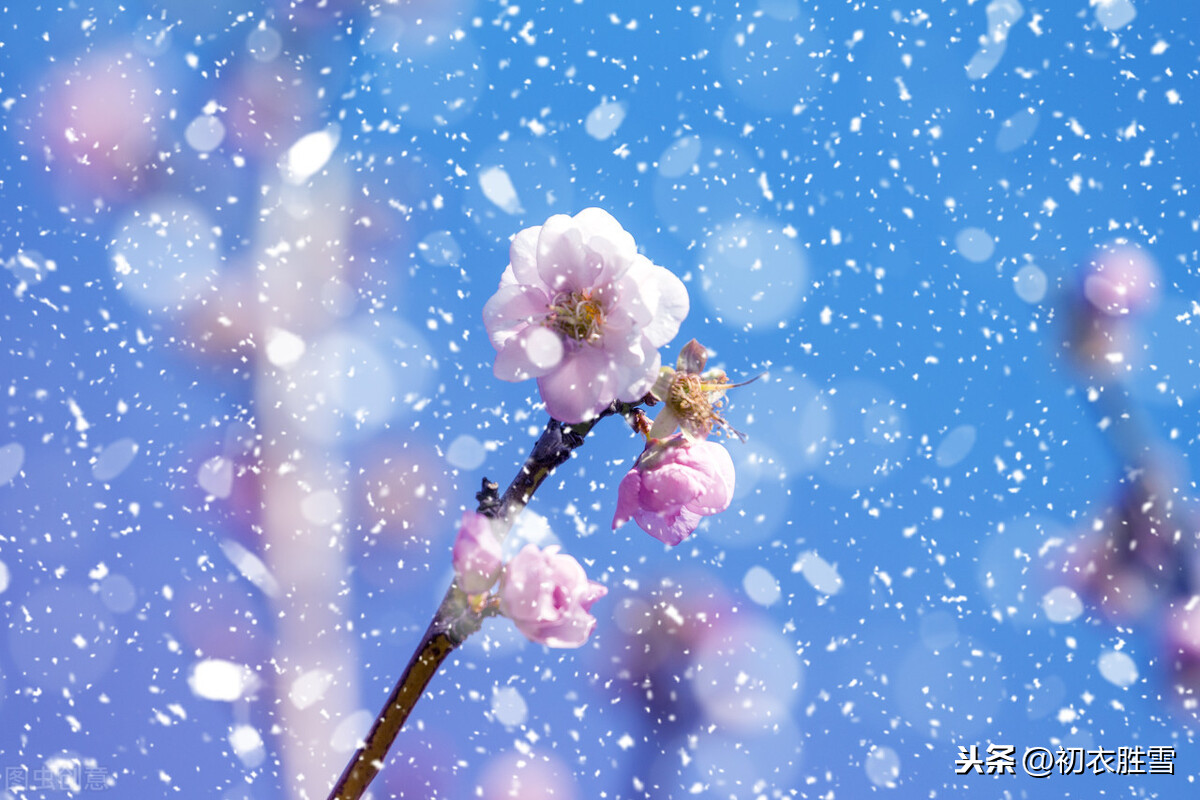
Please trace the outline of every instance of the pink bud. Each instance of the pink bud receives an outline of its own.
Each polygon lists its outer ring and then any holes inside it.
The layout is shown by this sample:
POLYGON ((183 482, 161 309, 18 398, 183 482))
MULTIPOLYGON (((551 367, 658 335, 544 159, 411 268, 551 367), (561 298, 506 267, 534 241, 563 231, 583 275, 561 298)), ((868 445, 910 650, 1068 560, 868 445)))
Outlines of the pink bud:
POLYGON ((702 517, 719 513, 730 505, 734 486, 734 466, 726 448, 707 440, 689 441, 680 433, 663 440, 652 440, 631 470, 619 484, 617 509, 613 521, 614 530, 632 518, 646 532, 668 545, 678 545, 694 531, 702 517))
POLYGON ((493 531, 491 519, 475 512, 469 511, 464 513, 453 551, 452 559, 459 587, 468 594, 479 594, 488 591, 498 578, 502 567, 501 543, 493 531))
POLYGON ((584 645, 597 622, 589 613, 591 605, 608 592, 603 585, 589 580, 582 566, 571 556, 560 553, 558 545, 539 550, 534 544, 528 544, 504 567, 499 592, 501 613, 511 619, 522 633, 532 641, 553 647, 572 648, 584 645))

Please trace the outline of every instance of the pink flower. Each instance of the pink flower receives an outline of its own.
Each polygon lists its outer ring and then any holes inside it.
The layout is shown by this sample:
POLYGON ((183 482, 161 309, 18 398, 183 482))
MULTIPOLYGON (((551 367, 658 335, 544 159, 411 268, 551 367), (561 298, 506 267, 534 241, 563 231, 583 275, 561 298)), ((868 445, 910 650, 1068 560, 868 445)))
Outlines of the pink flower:
POLYGON ((1085 299, 1097 311, 1108 316, 1117 317, 1138 313, 1153 306, 1159 298, 1163 281, 1162 273, 1153 257, 1148 253, 1138 248, 1126 245, 1118 245, 1097 251, 1084 265, 1082 288, 1085 299))
POLYGON ((613 521, 614 530, 632 518, 646 532, 668 545, 678 545, 694 531, 702 517, 719 513, 730 505, 734 487, 734 466, 726 448, 706 440, 690 440, 681 433, 662 440, 652 440, 633 468, 619 484, 617 508, 613 521))
POLYGON ((462 522, 453 548, 452 559, 458 585, 467 594, 480 594, 489 590, 499 577, 503 564, 501 554, 501 542, 492 529, 491 519, 475 512, 469 511, 463 514, 462 522))
POLYGON ((588 613, 592 604, 608 592, 604 585, 588 580, 582 566, 571 556, 560 553, 557 545, 540 550, 534 544, 527 544, 506 566, 502 575, 499 593, 501 613, 511 619, 522 633, 532 641, 553 647, 572 648, 583 645, 596 625, 596 620, 588 613))
POLYGON ((554 215, 541 226, 524 229, 512 240, 509 264, 502 276, 499 289, 484 307, 484 323, 496 351, 495 376, 511 382, 535 377, 550 416, 567 423, 579 423, 594 417, 615 400, 640 401, 656 380, 661 362, 658 349, 674 337, 689 308, 687 292, 679 278, 638 253, 634 240, 610 214, 598 208, 588 208, 574 216, 554 215))

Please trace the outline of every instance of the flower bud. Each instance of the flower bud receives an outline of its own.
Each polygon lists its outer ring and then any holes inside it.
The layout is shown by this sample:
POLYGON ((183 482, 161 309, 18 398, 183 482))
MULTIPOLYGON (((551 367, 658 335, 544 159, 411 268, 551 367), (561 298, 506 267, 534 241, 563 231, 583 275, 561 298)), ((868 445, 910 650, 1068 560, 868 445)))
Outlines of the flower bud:
POLYGON ((502 568, 501 543, 492 529, 492 520, 475 512, 469 511, 464 513, 459 531, 453 549, 452 560, 459 587, 469 595, 480 594, 489 591, 499 576, 502 568))
POLYGON ((632 518, 646 532, 668 545, 677 545, 693 532, 702 518, 725 510, 731 502, 734 486, 734 465, 726 449, 720 445, 706 440, 690 440, 681 433, 662 440, 652 440, 633 468, 622 480, 618 488, 618 500, 613 522, 614 530, 632 518))
POLYGON ((518 629, 532 641, 552 647, 573 648, 583 645, 596 625, 596 619, 589 614, 592 604, 607 593, 606 587, 588 579, 583 567, 573 557, 559 552, 558 545, 539 550, 536 545, 528 544, 504 567, 499 593, 501 613, 512 620, 518 629))

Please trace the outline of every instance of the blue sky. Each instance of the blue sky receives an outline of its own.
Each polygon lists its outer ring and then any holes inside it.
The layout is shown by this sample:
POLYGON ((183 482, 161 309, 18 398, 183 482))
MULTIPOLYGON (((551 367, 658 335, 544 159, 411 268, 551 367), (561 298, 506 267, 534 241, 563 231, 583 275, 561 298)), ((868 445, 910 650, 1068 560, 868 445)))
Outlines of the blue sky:
POLYGON ((1001 0, 918 8, 773 0, 683 5, 455 3, 134 2, 66 8, 34 3, 0 13, 2 130, 0 358, 5 414, 0 440, 0 597, 8 622, 0 647, 0 715, 0 765, 37 771, 51 759, 104 773, 122 794, 273 798, 296 797, 296 774, 335 771, 402 666, 450 578, 449 548, 457 521, 484 477, 508 481, 545 420, 532 384, 498 383, 480 313, 506 263, 509 237, 551 215, 602 206, 636 237, 641 252, 685 281, 693 307, 666 359, 693 336, 732 377, 765 376, 731 395, 726 417, 748 440, 727 442, 739 471, 734 505, 670 551, 632 527, 609 531, 616 486, 640 447, 613 419, 538 494, 527 535, 560 542, 609 587, 593 642, 579 651, 544 651, 493 620, 435 681, 380 781, 396 797, 496 797, 515 775, 569 797, 945 796, 992 788, 1034 798, 1110 791, 1168 798, 1192 796, 1192 713, 1171 700, 1177 676, 1167 630, 1193 591, 1197 363, 1195 24, 1181 4, 1125 1, 1040 5, 1001 0), (1176 776, 955 777, 959 745, 1177 747, 1176 776), (1090 545, 1114 534, 1113 508, 1154 481, 1181 543, 1137 562, 1107 594, 1078 577, 1090 545), (1102 330, 1103 352, 1083 360, 1087 276, 1114 246, 1132 247, 1157 267, 1153 302, 1102 330))

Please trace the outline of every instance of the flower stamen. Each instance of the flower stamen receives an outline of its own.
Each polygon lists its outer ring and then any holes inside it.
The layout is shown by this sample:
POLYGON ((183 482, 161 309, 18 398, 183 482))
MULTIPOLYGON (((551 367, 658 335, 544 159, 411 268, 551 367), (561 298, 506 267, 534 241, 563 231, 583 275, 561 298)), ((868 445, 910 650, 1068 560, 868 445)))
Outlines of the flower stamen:
POLYGON ((729 386, 728 379, 722 374, 707 373, 703 376, 680 371, 674 374, 667 393, 666 404, 677 416, 695 431, 705 437, 715 428, 737 435, 720 413, 724 402, 723 393, 729 386))
POLYGON ((551 306, 546 322, 547 326, 567 337, 582 342, 596 342, 601 336, 605 322, 604 310, 598 300, 593 299, 590 289, 560 294, 551 306))
POLYGON ((733 428, 722 415, 727 390, 753 382, 757 377, 738 383, 731 383, 722 369, 704 369, 707 361, 707 351, 695 340, 691 340, 682 349, 675 368, 665 366, 661 368, 659 377, 650 390, 650 397, 664 403, 665 407, 655 420, 648 435, 653 439, 661 439, 672 434, 678 426, 689 439, 705 439, 715 430, 745 440, 745 435, 733 428))

